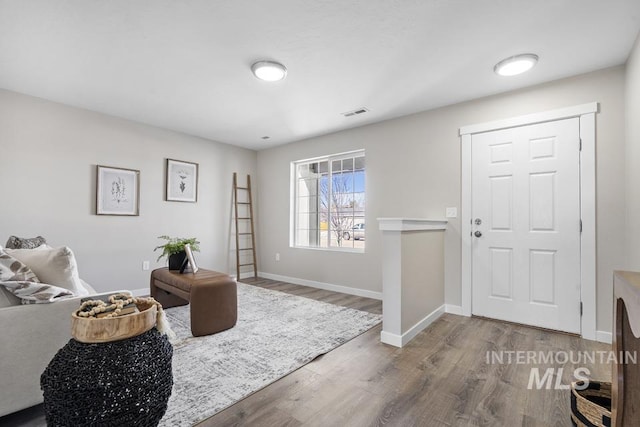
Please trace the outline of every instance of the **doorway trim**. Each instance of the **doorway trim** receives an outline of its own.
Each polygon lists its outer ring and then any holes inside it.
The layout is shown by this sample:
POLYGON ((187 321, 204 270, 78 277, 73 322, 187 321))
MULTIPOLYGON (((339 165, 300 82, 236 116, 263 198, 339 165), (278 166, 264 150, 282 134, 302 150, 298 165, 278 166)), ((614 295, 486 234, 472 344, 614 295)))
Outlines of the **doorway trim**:
POLYGON ((472 155, 471 147, 472 135, 480 133, 571 118, 579 117, 581 147, 580 156, 580 209, 582 222, 580 267, 581 297, 583 312, 581 319, 581 334, 584 339, 597 340, 596 323, 596 187, 595 141, 596 137, 595 116, 599 108, 597 101, 565 108, 461 127, 459 133, 461 140, 461 237, 462 241, 461 254, 461 296, 462 314, 470 317, 472 313, 472 260, 471 221, 472 183, 471 179, 472 155))

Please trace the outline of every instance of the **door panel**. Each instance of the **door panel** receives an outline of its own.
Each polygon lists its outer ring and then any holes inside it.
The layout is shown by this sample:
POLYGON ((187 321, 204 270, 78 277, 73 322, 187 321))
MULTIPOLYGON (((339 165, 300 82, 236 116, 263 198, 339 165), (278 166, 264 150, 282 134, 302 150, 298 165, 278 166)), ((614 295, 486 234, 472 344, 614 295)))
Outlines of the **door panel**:
POLYGON ((530 203, 530 231, 555 231, 555 216, 557 211, 556 206, 555 172, 546 172, 542 173, 533 173, 529 175, 530 203))
POLYGON ((513 262, 512 249, 508 248, 491 248, 491 264, 490 268, 491 272, 491 297, 498 298, 512 299, 513 280, 513 262))
POLYGON ((576 333, 580 333, 580 233, 579 229, 580 213, 579 118, 551 122, 472 135, 472 230, 481 234, 473 238, 472 259, 472 312, 478 315, 576 333))
POLYGON ((556 270, 555 263, 556 251, 551 250, 530 250, 530 286, 531 302, 556 305, 555 290, 555 276, 556 270))
POLYGON ((510 231, 512 228, 513 202, 513 193, 512 176, 499 176, 495 177, 489 177, 491 189, 490 197, 491 199, 490 222, 492 230, 501 230, 510 231))

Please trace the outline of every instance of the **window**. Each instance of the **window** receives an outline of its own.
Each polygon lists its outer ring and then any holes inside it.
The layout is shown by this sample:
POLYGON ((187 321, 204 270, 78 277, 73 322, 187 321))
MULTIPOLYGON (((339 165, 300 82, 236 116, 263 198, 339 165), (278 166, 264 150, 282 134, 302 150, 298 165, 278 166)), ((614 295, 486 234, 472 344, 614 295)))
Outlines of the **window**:
POLYGON ((294 246, 322 248, 346 248, 364 250, 365 244, 365 155, 364 150, 308 160, 292 162, 293 180, 293 193, 294 206, 292 230, 292 242, 294 246))

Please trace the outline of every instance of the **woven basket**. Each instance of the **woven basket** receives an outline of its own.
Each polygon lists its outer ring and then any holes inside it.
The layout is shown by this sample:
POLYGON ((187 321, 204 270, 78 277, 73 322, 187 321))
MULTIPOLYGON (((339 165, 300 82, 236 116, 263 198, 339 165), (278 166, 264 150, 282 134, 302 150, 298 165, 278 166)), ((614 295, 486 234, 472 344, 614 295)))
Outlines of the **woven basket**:
POLYGON ((594 381, 590 381, 585 390, 578 390, 577 387, 584 388, 584 382, 579 382, 573 382, 571 386, 571 415, 572 425, 578 427, 588 427, 611 426, 611 383, 594 381))
POLYGON ((122 340, 143 334, 153 328, 156 324, 157 308, 155 304, 137 304, 139 311, 140 312, 111 318, 89 318, 77 316, 76 312, 72 313, 72 334, 73 338, 82 343, 101 343, 122 340))
POLYGON ((172 367, 173 348, 166 337, 154 328, 142 334, 129 339, 109 342, 88 344, 72 339, 55 355, 41 376, 41 382, 47 426, 64 427, 88 426, 111 427, 127 427, 131 426, 146 427, 157 426, 166 411, 173 384, 172 367))

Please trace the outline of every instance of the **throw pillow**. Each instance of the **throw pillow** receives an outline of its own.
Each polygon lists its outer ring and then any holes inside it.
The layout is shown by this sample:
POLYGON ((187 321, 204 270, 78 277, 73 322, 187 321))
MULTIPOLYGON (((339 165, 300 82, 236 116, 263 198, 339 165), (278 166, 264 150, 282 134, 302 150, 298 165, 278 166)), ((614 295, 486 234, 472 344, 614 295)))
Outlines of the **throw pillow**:
MULTIPOLYGON (((0 246, 0 282, 6 281, 7 282, 11 281, 14 282, 26 281, 39 282, 37 276, 25 265, 16 259, 9 256, 0 246)), ((3 286, 0 286, 0 308, 12 306, 21 304, 20 299, 17 297, 8 289, 3 286)))
POLYGON ((28 281, 5 281, 0 283, 4 287, 16 297, 20 299, 22 304, 33 304, 52 303, 64 298, 73 297, 72 291, 56 286, 28 281))
POLYGON ((28 281, 39 282, 38 278, 32 270, 19 260, 9 255, 3 250, 0 247, 0 281, 28 281))
POLYGON ((76 259, 71 249, 67 247, 62 247, 58 248, 40 248, 36 250, 22 249, 6 249, 7 253, 28 266, 37 276, 41 282, 63 288, 69 290, 76 296, 83 296, 88 295, 88 291, 82 285, 78 272, 76 259))
POLYGON ((46 239, 42 236, 38 236, 33 238, 22 238, 15 236, 10 236, 6 244, 6 248, 11 249, 34 249, 46 243, 46 239))

